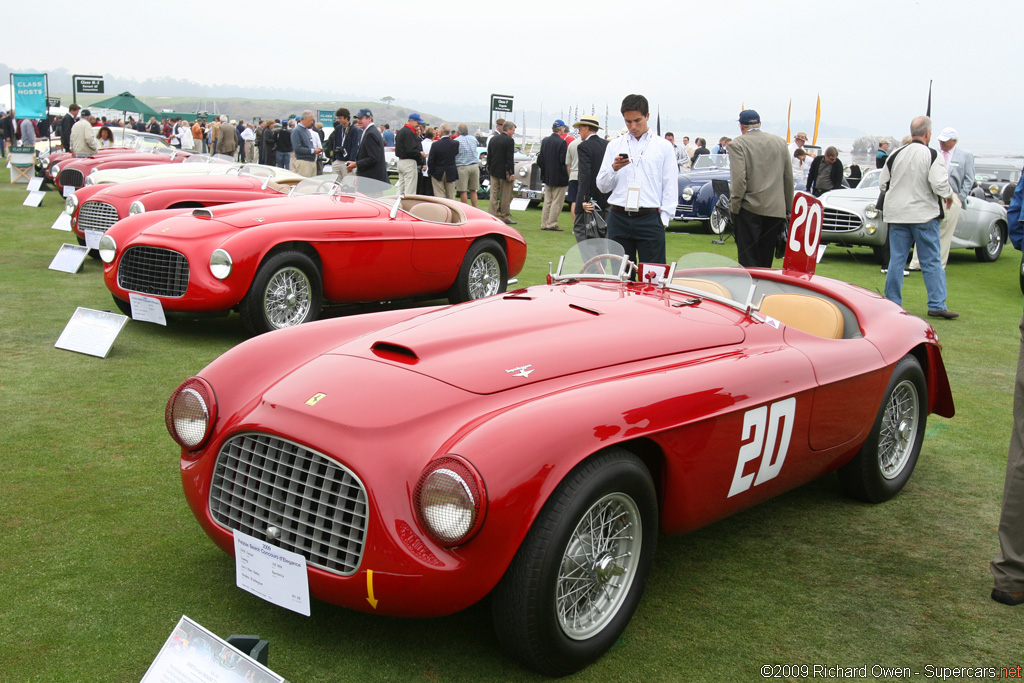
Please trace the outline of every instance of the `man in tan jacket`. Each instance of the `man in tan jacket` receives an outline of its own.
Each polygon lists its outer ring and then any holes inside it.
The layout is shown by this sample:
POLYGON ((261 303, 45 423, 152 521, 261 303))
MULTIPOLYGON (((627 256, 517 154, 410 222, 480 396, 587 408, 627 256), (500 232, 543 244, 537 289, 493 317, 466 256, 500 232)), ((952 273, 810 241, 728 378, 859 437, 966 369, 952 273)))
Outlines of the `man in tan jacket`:
POLYGON ((93 124, 95 120, 88 109, 82 110, 80 119, 72 126, 70 136, 70 150, 77 157, 89 157, 97 151, 97 145, 95 133, 93 129, 93 124))
POLYGON ((786 143, 782 138, 760 131, 760 117, 755 110, 745 110, 740 113, 739 122, 742 135, 730 142, 728 146, 731 172, 730 211, 734 225, 739 263, 745 267, 771 267, 778 237, 785 230, 794 194, 793 171, 786 143))

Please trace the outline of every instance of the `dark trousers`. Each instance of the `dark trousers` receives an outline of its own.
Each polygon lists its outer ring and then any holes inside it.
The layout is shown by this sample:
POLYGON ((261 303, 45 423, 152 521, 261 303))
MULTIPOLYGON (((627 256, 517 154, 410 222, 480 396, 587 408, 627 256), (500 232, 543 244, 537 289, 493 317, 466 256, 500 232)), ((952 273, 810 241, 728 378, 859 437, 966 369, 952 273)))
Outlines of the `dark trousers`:
POLYGON ((1014 391, 1013 414, 1013 427, 1010 440, 1001 512, 998 529, 1000 549, 991 566, 995 589, 1013 593, 1024 592, 1024 318, 1020 323, 1021 341, 1014 391))
POLYGON ((739 213, 732 216, 738 253, 738 262, 745 267, 757 267, 772 268, 776 243, 779 235, 784 230, 787 223, 786 219, 759 215, 753 213, 746 209, 741 209, 739 213))
POLYGON ((607 216, 607 237, 621 245, 627 257, 634 263, 648 263, 663 264, 667 263, 666 253, 665 228, 662 223, 659 210, 641 216, 631 216, 610 210, 607 216))

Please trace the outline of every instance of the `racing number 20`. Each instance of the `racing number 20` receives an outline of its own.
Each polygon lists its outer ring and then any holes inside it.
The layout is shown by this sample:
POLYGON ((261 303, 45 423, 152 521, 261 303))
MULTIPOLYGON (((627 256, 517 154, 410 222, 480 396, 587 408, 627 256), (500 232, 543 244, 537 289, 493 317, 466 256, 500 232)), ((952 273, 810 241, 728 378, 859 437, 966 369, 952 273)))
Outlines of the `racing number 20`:
POLYGON ((780 472, 786 456, 792 433, 795 414, 796 398, 792 397, 774 403, 749 410, 744 415, 742 438, 747 441, 741 445, 731 486, 727 497, 731 497, 747 490, 753 485, 759 485, 776 477, 780 472), (760 456, 761 460, 755 477, 755 473, 743 474, 746 464, 760 456))
POLYGON ((823 211, 820 202, 807 200, 808 195, 800 193, 794 202, 792 223, 789 236, 789 249, 796 252, 803 251, 807 256, 812 257, 816 255, 820 241, 823 219, 823 211), (804 228, 801 232, 800 227, 804 228), (802 236, 802 244, 800 240, 802 236))

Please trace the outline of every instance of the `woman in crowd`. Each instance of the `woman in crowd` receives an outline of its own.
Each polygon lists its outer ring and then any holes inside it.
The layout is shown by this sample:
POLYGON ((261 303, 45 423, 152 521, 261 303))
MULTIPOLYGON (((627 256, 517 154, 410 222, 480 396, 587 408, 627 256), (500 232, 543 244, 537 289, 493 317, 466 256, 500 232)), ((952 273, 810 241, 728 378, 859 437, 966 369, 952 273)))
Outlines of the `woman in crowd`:
POLYGON ((108 126, 104 125, 98 130, 97 145, 97 149, 110 148, 114 146, 114 137, 112 131, 108 126))

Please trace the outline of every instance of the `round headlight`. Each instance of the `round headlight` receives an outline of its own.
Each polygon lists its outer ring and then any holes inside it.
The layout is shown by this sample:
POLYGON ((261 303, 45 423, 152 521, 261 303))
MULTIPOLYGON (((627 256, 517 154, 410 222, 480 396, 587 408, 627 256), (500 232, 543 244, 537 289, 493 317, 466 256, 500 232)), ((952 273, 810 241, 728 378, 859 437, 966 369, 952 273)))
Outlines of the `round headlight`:
POLYGON ((683 189, 681 195, 683 200, 688 201, 692 200, 694 192, 692 187, 687 187, 683 189))
POLYGON ((53 177, 57 177, 59 175, 60 171, 60 165, 58 164, 54 164, 52 168, 52 172, 51 172, 53 177))
POLYGON ((170 396, 165 411, 165 424, 172 438, 183 447, 189 450, 193 450, 199 447, 208 439, 216 418, 216 406, 215 395, 211 386, 201 378, 193 377, 181 384, 170 396))
POLYGON ((994 184, 989 187, 989 190, 990 194, 994 195, 998 195, 1000 190, 999 186, 995 184, 994 184))
POLYGON ((429 535, 443 545, 454 546, 469 540, 481 527, 486 511, 486 494, 481 477, 468 462, 456 456, 445 456, 430 463, 420 479, 414 491, 414 507, 420 522, 429 535))
POLYGON ((144 205, 141 200, 133 201, 129 207, 128 215, 135 215, 144 213, 146 210, 144 205))
POLYGON ((69 195, 65 200, 65 205, 64 212, 72 216, 79 203, 78 198, 74 195, 69 195))
POLYGON ((228 252, 218 248, 212 252, 209 263, 211 274, 216 278, 220 280, 224 280, 230 275, 232 268, 232 260, 228 252))
POLYGON ((873 219, 877 217, 879 212, 875 204, 868 204, 865 208, 864 212, 866 217, 870 219, 873 219))
POLYGON ((116 253, 116 244, 113 238, 106 234, 105 234, 99 239, 98 249, 99 255, 102 261, 109 264, 114 260, 116 253))

